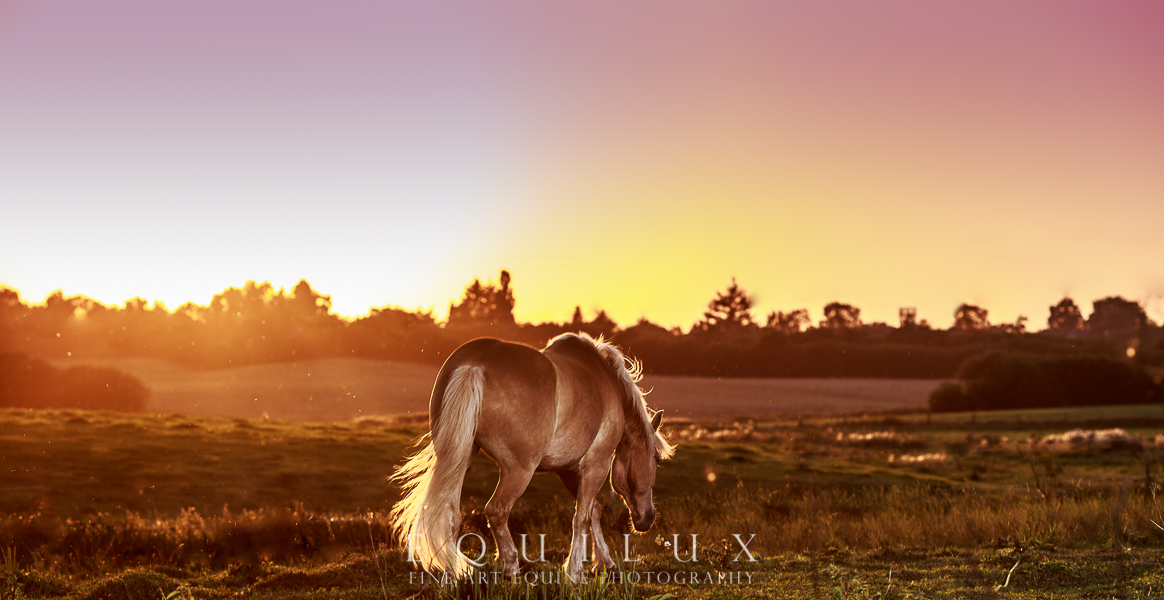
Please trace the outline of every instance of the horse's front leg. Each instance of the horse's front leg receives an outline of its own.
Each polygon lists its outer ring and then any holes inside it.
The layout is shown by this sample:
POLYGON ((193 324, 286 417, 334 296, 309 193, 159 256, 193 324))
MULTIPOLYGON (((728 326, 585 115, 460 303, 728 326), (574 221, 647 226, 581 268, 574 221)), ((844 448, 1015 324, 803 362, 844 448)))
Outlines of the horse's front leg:
POLYGON ((594 551, 595 569, 600 566, 610 570, 617 569, 616 564, 611 557, 611 554, 603 535, 601 528, 601 516, 602 506, 596 501, 592 502, 591 523, 591 531, 594 541, 594 551))
MULTIPOLYGON (((615 569, 616 565, 612 558, 601 529, 601 515, 602 507, 598 501, 592 502, 590 524, 591 532, 594 543, 594 553, 593 557, 596 569, 600 566, 610 570, 615 569)), ((575 471, 558 472, 559 477, 571 495, 577 500, 578 496, 580 477, 575 471)))
POLYGON ((579 584, 583 561, 586 556, 586 533, 590 531, 596 503, 595 498, 605 479, 605 473, 581 475, 576 500, 576 506, 572 526, 572 538, 570 551, 566 565, 566 573, 571 582, 575 584, 579 584))
POLYGON ((498 484, 493 495, 486 506, 486 514, 497 547, 498 557, 503 572, 513 577, 519 575, 518 553, 508 527, 508 520, 512 506, 520 495, 525 491, 535 470, 522 467, 501 466, 498 484))

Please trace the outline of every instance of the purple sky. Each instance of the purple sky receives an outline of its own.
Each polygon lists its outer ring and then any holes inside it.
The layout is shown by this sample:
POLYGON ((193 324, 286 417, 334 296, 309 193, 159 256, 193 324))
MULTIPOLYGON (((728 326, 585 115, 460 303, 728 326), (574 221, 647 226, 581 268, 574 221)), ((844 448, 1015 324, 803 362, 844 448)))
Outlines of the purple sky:
POLYGON ((301 277, 332 297, 339 312, 354 316, 386 304, 444 312, 470 280, 512 270, 520 320, 567 319, 576 303, 629 324, 641 317, 688 327, 732 276, 757 296, 757 312, 809 308, 815 320, 833 299, 856 304, 866 319, 895 323, 898 306, 917 306, 921 317, 945 327, 959 302, 981 303, 996 322, 1026 315, 1041 328, 1049 306, 1068 293, 1087 311, 1092 300, 1115 294, 1142 301, 1158 322, 1164 313, 1164 4, 1157 2, 585 2, 395 2, 113 1, 0 3, 0 281, 36 301, 57 288, 116 304, 138 295, 175 306, 253 279, 290 287, 301 277))

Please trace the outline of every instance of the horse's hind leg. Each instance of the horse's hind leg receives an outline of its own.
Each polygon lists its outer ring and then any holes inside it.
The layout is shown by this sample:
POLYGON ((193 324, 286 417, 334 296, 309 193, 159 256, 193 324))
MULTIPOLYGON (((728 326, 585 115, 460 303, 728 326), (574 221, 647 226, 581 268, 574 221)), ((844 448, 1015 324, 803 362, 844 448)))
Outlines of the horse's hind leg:
POLYGON ((498 551, 498 556, 503 572, 512 575, 519 574, 518 553, 508 527, 508 520, 512 506, 526 489, 534 473, 534 469, 499 465, 500 473, 499 481, 493 495, 486 505, 486 513, 498 551))

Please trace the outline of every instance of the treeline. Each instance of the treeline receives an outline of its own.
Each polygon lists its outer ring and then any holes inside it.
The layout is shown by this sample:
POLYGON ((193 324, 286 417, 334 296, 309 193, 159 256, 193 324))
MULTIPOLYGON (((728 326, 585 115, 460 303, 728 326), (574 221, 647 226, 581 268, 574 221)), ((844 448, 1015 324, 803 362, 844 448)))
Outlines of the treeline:
POLYGON ((122 307, 108 306, 82 296, 65 297, 57 291, 38 306, 23 302, 15 290, 0 287, 0 350, 47 358, 135 356, 164 358, 206 368, 330 357, 359 357, 439 364, 460 344, 475 337, 490 336, 520 341, 539 347, 558 333, 579 331, 606 336, 643 361, 649 373, 739 377, 858 377, 943 378, 953 376, 964 361, 987 351, 1008 351, 1040 356, 1096 355, 1146 365, 1164 365, 1164 337, 1139 304, 1117 297, 1097 300, 1088 319, 1070 298, 1051 307, 1046 330, 1028 332, 1025 317, 1014 323, 992 324, 985 309, 967 304, 957 307, 951 329, 935 329, 906 307, 897 326, 862 322, 859 308, 837 301, 824 306, 824 320, 812 325, 804 308, 755 318, 749 294, 734 282, 710 301, 702 319, 686 330, 666 328, 645 320, 623 328, 602 312, 586 320, 579 308, 568 322, 517 323, 513 315, 515 297, 508 271, 495 283, 471 282, 460 301, 451 305, 448 320, 439 323, 431 313, 383 307, 350 321, 331 313, 331 299, 302 280, 290 291, 253 281, 215 295, 207 306, 188 303, 173 309, 135 297, 122 307))

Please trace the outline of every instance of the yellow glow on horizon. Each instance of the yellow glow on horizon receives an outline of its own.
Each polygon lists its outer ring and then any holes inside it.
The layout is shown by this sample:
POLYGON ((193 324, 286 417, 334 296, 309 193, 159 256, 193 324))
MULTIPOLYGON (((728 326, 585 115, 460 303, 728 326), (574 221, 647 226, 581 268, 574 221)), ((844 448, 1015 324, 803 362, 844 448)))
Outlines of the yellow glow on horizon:
POLYGON ((544 200, 528 213, 520 216, 515 227, 529 238, 512 240, 510 250, 517 260, 506 265, 514 274, 519 321, 567 320, 575 305, 581 306, 588 315, 603 309, 622 325, 629 325, 643 317, 665 325, 689 326, 698 318, 716 290, 724 289, 734 275, 745 280, 758 259, 766 270, 799 270, 770 249, 795 245, 800 234, 795 226, 773 227, 772 214, 782 210, 789 219, 798 219, 801 211, 794 207, 772 207, 774 194, 763 175, 733 153, 691 152, 689 146, 678 152, 609 153, 602 161, 578 164, 528 194, 544 200), (546 223, 563 224, 548 229, 546 223))
MULTIPOLYGON (((238 263, 228 252, 120 281, 93 275, 71 284, 65 295, 82 294, 114 306, 139 295, 175 308, 187 302, 204 304, 220 291, 254 280, 290 290, 301 278, 333 299, 333 311, 351 320, 383 306, 430 311, 440 321, 474 278, 493 282, 502 268, 512 272, 518 322, 565 321, 579 305, 588 319, 600 309, 624 327, 644 317, 662 325, 688 328, 699 319, 709 300, 734 278, 755 297, 754 316, 760 321, 769 311, 807 308, 815 321, 828 301, 850 302, 861 308, 864 320, 895 323, 898 306, 916 306, 920 317, 939 327, 948 326, 959 302, 986 306, 992 322, 1012 322, 1022 312, 1034 329, 1041 326, 1046 306, 1069 294, 1083 305, 1100 296, 1120 294, 1144 301, 1126 286, 1137 277, 1131 263, 1112 263, 1078 245, 1054 260, 1091 275, 1087 289, 1077 288, 1069 278, 1029 283, 1041 270, 1039 248, 1061 248, 1060 230, 1101 192, 1137 199, 1151 194, 1151 182, 1057 182, 1053 176, 1062 163, 1049 154, 1023 163, 1038 177, 1028 177, 1003 163, 1018 161, 1015 152, 1040 150, 1034 142, 1015 150, 984 145, 924 148, 926 137, 914 128, 884 140, 846 139, 842 130, 824 131, 812 146, 792 147, 779 138, 763 140, 771 125, 751 131, 729 122, 672 132, 644 131, 629 139, 591 139, 592 147, 567 148, 515 188, 511 205, 498 204, 499 223, 478 224, 437 248, 399 248, 381 255, 335 256, 307 265, 299 259, 238 263), (1046 211, 1051 196, 1063 210, 1046 211)), ((1096 247, 1120 242, 1121 232, 1108 229, 1086 233, 1096 247)), ((954 138, 967 139, 969 127, 949 130, 954 138)), ((42 297, 52 288, 28 289, 25 296, 42 297)), ((178 252, 178 248, 157 247, 159 253, 178 252)), ((435 227, 443 215, 431 215, 435 227)))

